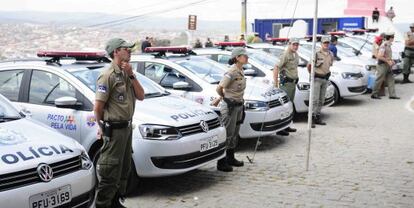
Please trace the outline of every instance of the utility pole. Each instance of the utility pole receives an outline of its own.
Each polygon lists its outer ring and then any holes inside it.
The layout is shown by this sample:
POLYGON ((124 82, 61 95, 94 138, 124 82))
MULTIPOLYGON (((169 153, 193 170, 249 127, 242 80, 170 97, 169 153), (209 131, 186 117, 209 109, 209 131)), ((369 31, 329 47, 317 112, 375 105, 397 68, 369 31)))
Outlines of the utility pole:
POLYGON ((247 0, 241 0, 242 15, 241 16, 241 34, 244 34, 246 38, 247 34, 247 0))
POLYGON ((313 26, 312 45, 312 52, 311 65, 311 69, 310 78, 311 76, 310 89, 309 105, 308 114, 308 138, 306 152, 306 171, 310 170, 309 169, 309 165, 311 146, 312 133, 311 129, 312 121, 313 108, 314 90, 314 78, 315 72, 314 70, 315 66, 315 62, 316 54, 315 56, 316 48, 316 35, 317 31, 318 11, 318 0, 315 0, 315 6, 313 22, 313 26))

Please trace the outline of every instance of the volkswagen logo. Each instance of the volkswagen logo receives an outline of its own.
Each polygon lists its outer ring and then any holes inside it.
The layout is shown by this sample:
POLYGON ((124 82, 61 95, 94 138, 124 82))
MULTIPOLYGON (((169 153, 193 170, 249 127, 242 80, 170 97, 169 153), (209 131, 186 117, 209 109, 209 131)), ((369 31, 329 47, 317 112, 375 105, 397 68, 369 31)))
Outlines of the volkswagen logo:
POLYGON ((39 177, 42 181, 47 182, 51 181, 53 177, 53 171, 51 167, 49 165, 45 164, 40 164, 37 168, 37 170, 39 177))
POLYGON ((200 124, 200 126, 204 132, 208 132, 209 130, 209 128, 207 122, 203 121, 201 121, 200 124))
POLYGON ((282 97, 281 96, 279 99, 279 101, 283 106, 284 102, 282 97))

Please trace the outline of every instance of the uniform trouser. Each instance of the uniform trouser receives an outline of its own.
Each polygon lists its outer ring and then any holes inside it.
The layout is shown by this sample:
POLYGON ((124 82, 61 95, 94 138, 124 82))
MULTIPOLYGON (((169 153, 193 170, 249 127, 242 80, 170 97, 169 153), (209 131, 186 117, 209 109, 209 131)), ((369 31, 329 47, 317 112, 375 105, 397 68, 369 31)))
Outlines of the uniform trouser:
POLYGON ((227 135, 226 140, 227 148, 230 149, 235 149, 237 145, 240 126, 239 120, 240 121, 242 120, 243 110, 243 106, 238 106, 229 108, 227 103, 223 101, 220 110, 222 122, 224 123, 226 130, 227 135))
POLYGON ((280 87, 280 89, 281 89, 285 91, 292 102, 293 104, 294 96, 295 96, 296 84, 293 82, 287 82, 283 83, 280 87))
POLYGON ((105 207, 111 207, 112 201, 114 197, 117 193, 121 195, 125 194, 126 190, 127 182, 130 170, 132 151, 132 127, 128 126, 127 128, 117 129, 113 129, 112 137, 103 136, 104 142, 101 150, 101 154, 97 166, 97 170, 99 181, 96 200, 96 208, 105 207))
POLYGON ((404 52, 405 56, 403 59, 403 68, 402 73, 405 74, 410 74, 411 70, 412 63, 413 65, 414 63, 414 51, 409 50, 405 50, 404 52))
POLYGON ((317 116, 321 114, 321 111, 323 104, 324 106, 326 90, 328 85, 328 83, 329 81, 325 79, 315 77, 314 82, 313 90, 314 94, 313 101, 313 116, 317 116))
POLYGON ((377 70, 377 72, 375 84, 374 89, 372 94, 378 96, 381 86, 384 82, 384 80, 387 84, 389 93, 389 97, 396 96, 395 87, 395 82, 390 66, 384 63, 385 64, 379 64, 376 66, 377 70))

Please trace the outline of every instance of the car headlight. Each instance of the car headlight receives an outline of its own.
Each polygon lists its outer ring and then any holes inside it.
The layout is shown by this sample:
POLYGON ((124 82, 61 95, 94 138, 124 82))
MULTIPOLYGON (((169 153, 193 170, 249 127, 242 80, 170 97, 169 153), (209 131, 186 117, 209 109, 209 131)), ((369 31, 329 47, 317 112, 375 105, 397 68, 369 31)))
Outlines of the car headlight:
POLYGON ((355 73, 345 72, 341 74, 344 79, 358 79, 363 77, 362 73, 355 73))
POLYGON ((93 165, 93 164, 88 155, 86 152, 87 151, 82 151, 81 156, 81 168, 85 170, 86 170, 90 169, 93 165))
POLYGON ((254 101, 248 100, 244 102, 246 103, 245 104, 246 110, 257 111, 267 111, 269 108, 269 106, 267 102, 261 101, 254 101))
POLYGON ((303 82, 299 82, 297 85, 298 89, 301 90, 309 90, 310 88, 310 83, 303 82))
POLYGON ((141 134, 144 139, 155 140, 174 140, 178 139, 182 137, 181 133, 175 128, 174 127, 159 125, 147 124, 143 124, 139 126, 139 129, 141 134))

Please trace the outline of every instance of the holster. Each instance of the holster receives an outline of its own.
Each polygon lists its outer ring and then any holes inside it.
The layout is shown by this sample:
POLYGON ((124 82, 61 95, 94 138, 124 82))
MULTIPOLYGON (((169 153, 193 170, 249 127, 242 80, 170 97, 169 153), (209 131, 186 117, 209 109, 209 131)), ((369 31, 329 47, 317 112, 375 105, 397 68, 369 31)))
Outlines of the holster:
POLYGON ((108 137, 112 137, 112 132, 113 130, 111 124, 109 122, 101 121, 103 120, 99 121, 99 126, 101 127, 103 136, 108 137))
POLYGON ((242 116, 241 120, 238 121, 237 124, 242 124, 244 122, 246 114, 245 112, 245 108, 243 105, 242 116))

